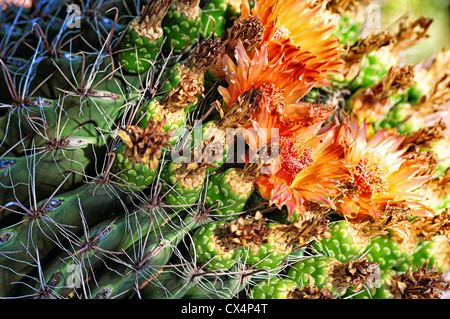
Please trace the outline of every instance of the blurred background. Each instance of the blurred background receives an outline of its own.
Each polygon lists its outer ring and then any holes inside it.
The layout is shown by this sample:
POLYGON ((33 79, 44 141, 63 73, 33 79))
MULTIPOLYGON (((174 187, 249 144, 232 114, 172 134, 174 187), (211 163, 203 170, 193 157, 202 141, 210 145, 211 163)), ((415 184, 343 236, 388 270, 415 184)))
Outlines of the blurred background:
POLYGON ((398 25, 398 21, 405 15, 415 18, 422 16, 433 18, 433 22, 430 27, 429 31, 430 37, 424 40, 412 48, 407 51, 405 59, 409 63, 416 63, 432 56, 434 52, 444 49, 450 48, 450 0, 374 0, 381 7, 381 28, 390 30, 398 25))

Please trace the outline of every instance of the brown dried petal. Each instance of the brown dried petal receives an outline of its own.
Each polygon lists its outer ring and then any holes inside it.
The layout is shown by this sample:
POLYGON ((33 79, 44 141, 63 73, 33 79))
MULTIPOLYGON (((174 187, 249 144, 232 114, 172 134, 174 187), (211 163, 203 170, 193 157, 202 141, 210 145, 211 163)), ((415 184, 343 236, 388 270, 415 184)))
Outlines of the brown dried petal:
POLYGON ((395 42, 395 37, 387 31, 385 31, 375 34, 371 34, 364 38, 360 38, 349 50, 346 55, 341 58, 346 62, 348 68, 352 65, 360 63, 363 57, 373 51, 380 49, 380 48, 391 44, 395 42))
POLYGON ((224 51, 224 53, 230 56, 234 56, 234 51, 237 44, 240 39, 244 47, 249 54, 253 53, 257 47, 259 43, 263 40, 265 28, 261 21, 257 17, 249 16, 247 17, 241 17, 235 20, 233 24, 226 34, 222 36, 222 40, 224 51))
POLYGON ((159 1, 148 1, 141 11, 141 16, 135 19, 130 23, 130 27, 137 31, 140 35, 150 38, 148 39, 155 40, 161 38, 163 35, 163 31, 161 25, 163 19, 166 15, 168 11, 173 0, 163 0, 159 1))
POLYGON ((299 221, 296 222, 290 225, 281 225, 276 228, 281 234, 282 239, 286 244, 288 246, 292 246, 298 244, 304 244, 315 240, 319 241, 324 238, 330 238, 331 236, 328 219, 322 214, 318 213, 307 213, 300 217, 299 221))
POLYGON ((435 142, 439 141, 445 138, 445 133, 447 126, 443 119, 441 119, 433 125, 427 126, 422 128, 417 131, 407 134, 399 148, 405 148, 411 152, 418 152, 423 149, 427 148, 431 148, 431 144, 435 142))
POLYGON ((127 147, 126 148, 124 154, 128 159, 134 163, 142 163, 149 166, 152 170, 155 170, 161 156, 162 151, 162 147, 169 145, 171 133, 164 130, 165 120, 157 121, 152 118, 144 129, 136 125, 131 125, 127 126, 122 130, 118 132, 118 136, 120 136, 127 147))
POLYGON ((391 293, 392 293, 395 299, 440 299, 443 294, 441 293, 450 289, 450 282, 446 281, 441 271, 436 271, 434 267, 429 270, 427 263, 421 267, 417 267, 417 270, 413 271, 411 267, 403 274, 393 276, 389 285, 391 293))
POLYGON ((430 240, 436 236, 446 236, 450 241, 450 209, 446 209, 445 211, 435 216, 431 217, 422 217, 417 219, 412 222, 412 225, 418 237, 422 240, 430 240))

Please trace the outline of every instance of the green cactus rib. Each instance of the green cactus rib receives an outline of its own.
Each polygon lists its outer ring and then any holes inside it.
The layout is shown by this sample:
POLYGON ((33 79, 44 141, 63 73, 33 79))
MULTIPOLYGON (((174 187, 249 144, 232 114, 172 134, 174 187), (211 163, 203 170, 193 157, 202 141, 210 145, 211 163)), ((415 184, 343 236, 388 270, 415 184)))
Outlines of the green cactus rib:
MULTIPOLYGON (((15 285, 11 284, 17 281, 33 268, 33 258, 36 258, 34 250, 37 246, 39 258, 44 258, 65 239, 64 234, 71 232, 75 229, 82 229, 84 223, 92 225, 103 220, 112 213, 122 211, 122 200, 114 195, 114 185, 107 185, 86 184, 74 190, 39 202, 36 209, 29 210, 19 223, 3 228, 2 233, 11 233, 15 235, 10 240, 0 246, 0 259, 2 266, 0 273, 1 282, 5 284, 1 286, 0 296, 7 297, 15 285)), ((15 211, 21 209, 16 207, 15 211)))
POLYGON ((230 274, 225 274, 220 277, 220 273, 216 274, 206 274, 200 277, 198 281, 184 294, 183 299, 232 299, 239 298, 239 293, 249 286, 250 275, 244 282, 240 276, 241 270, 238 266, 234 266, 229 270, 230 274))
POLYGON ((313 242, 312 246, 318 253, 335 258, 342 262, 346 262, 354 258, 363 254, 367 247, 367 242, 355 242, 355 238, 351 233, 350 224, 344 220, 331 223, 329 225, 331 237, 329 239, 325 238, 318 242, 313 242))
POLYGON ((170 7, 162 22, 162 26, 166 40, 163 46, 166 52, 172 52, 175 54, 180 54, 189 46, 193 44, 200 36, 202 28, 202 11, 198 5, 199 1, 195 1, 190 4, 186 10, 180 11, 181 8, 176 4, 183 5, 183 1, 175 1, 170 7))
POLYGON ((103 139, 90 137, 71 137, 65 140, 67 144, 65 149, 48 150, 43 152, 19 157, 2 157, 0 160, 1 167, 0 184, 4 190, 0 194, 0 202, 4 205, 9 202, 14 201, 20 202, 22 205, 26 205, 30 202, 29 198, 29 194, 33 194, 37 200, 42 200, 57 191, 60 192, 68 191, 79 185, 86 175, 93 175, 96 169, 93 165, 93 161, 97 155, 101 157, 105 152, 103 139))
POLYGON ((225 14, 227 10, 228 6, 226 0, 215 0, 213 1, 209 1, 202 9, 202 34, 206 37, 212 34, 216 37, 222 36, 226 31, 226 23, 227 23, 225 14))
POLYGON ((106 135, 115 128, 115 122, 124 113, 124 99, 119 95, 112 94, 108 92, 108 96, 91 96, 86 98, 78 96, 66 96, 62 100, 36 99, 33 106, 21 106, 12 108, 4 116, 0 118, 0 123, 4 129, 0 130, 0 138, 2 141, 1 149, 6 150, 12 147, 22 139, 21 144, 24 149, 29 149, 33 145, 37 147, 43 146, 50 140, 52 143, 54 139, 63 138, 70 135, 74 136, 95 137, 99 136, 100 132, 106 135))
POLYGON ((398 268, 403 268, 405 271, 411 263, 413 258, 413 254, 408 250, 404 248, 397 242, 392 234, 386 234, 388 235, 378 237, 371 240, 368 245, 368 251, 366 255, 371 262, 378 262, 380 269, 386 269, 395 267, 398 268))
POLYGON ((193 216, 188 214, 184 217, 180 215, 170 223, 148 237, 143 236, 139 247, 133 247, 127 250, 125 254, 126 258, 113 267, 114 271, 107 270, 100 275, 95 284, 90 290, 93 299, 109 299, 128 298, 136 293, 140 288, 144 291, 145 287, 153 285, 152 281, 156 281, 165 268, 170 267, 167 263, 174 253, 174 249, 183 239, 186 234, 199 226, 199 224, 193 221, 193 216))
MULTIPOLYGON (((250 282, 250 275, 245 279, 241 278, 242 271, 236 264, 227 272, 211 272, 197 269, 188 274, 183 273, 173 269, 169 268, 159 273, 155 280, 141 290, 142 298, 147 299, 227 299, 236 298, 240 292, 249 286, 250 282)), ((179 264, 183 261, 177 258, 172 263, 179 264)))
POLYGON ((236 244, 229 243, 227 246, 227 224, 224 222, 215 222, 203 226, 196 231, 193 236, 192 243, 191 252, 196 256, 197 260, 200 264, 203 264, 206 270, 228 270, 239 260, 241 251, 236 244))
POLYGON ((76 242, 73 238, 71 240, 75 242, 75 252, 64 251, 60 254, 52 261, 42 267, 43 279, 43 283, 52 283, 52 278, 59 277, 59 282, 51 284, 51 287, 47 284, 46 289, 42 289, 41 281, 34 284, 34 289, 30 290, 29 286, 21 291, 20 295, 30 295, 34 291, 38 291, 45 298, 66 298, 75 288, 79 288, 83 284, 91 277, 101 270, 104 265, 103 260, 106 256, 114 256, 129 249, 134 245, 145 235, 146 236, 165 226, 175 217, 174 213, 165 211, 163 208, 158 207, 149 209, 145 209, 145 204, 141 204, 142 207, 132 213, 119 216, 102 221, 92 228, 87 230, 89 234, 82 233, 76 242), (86 235, 91 236, 85 239, 86 235))
POLYGON ((208 180, 206 197, 205 200, 207 205, 214 208, 215 213, 221 215, 228 216, 232 218, 243 211, 247 201, 254 191, 254 181, 243 179, 246 177, 238 175, 242 169, 231 168, 227 170, 210 176, 208 180))
POLYGON ((290 278, 274 278, 272 279, 263 281, 254 286, 251 291, 250 298, 255 299, 290 299, 290 294, 298 288, 297 282, 290 278))

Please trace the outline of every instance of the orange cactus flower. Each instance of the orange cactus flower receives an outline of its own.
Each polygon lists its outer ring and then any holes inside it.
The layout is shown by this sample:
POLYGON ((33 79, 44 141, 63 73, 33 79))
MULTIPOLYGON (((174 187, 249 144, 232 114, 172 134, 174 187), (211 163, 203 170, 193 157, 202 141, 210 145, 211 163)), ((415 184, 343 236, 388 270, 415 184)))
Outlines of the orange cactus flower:
POLYGON ((345 135, 344 139, 346 146, 345 158, 348 166, 348 177, 342 181, 343 196, 335 203, 339 212, 348 218, 357 218, 367 215, 375 217, 380 216, 386 207, 397 204, 409 209, 409 213, 413 215, 427 215, 434 214, 432 210, 418 201, 424 198, 414 191, 428 181, 433 176, 420 174, 426 167, 425 160, 408 160, 409 156, 404 149, 399 148, 403 140, 395 131, 383 130, 376 133, 371 138, 367 139, 367 126, 365 121, 360 128, 355 118, 343 124, 344 128, 341 132, 345 135))
POLYGON ((302 103, 297 102, 317 83, 308 75, 309 71, 303 68, 303 64, 297 63, 301 58, 301 53, 297 50, 298 55, 290 54, 289 47, 281 51, 276 57, 269 59, 269 50, 268 45, 264 45, 250 57, 243 46, 242 42, 238 41, 235 52, 236 59, 236 63, 227 55, 224 56, 224 68, 228 84, 227 88, 221 86, 217 89, 223 98, 223 106, 225 113, 236 100, 244 93, 252 89, 261 89, 265 91, 264 97, 270 96, 277 100, 269 105, 276 105, 276 110, 282 118, 290 118, 293 114, 298 113, 298 109, 304 109, 302 103))
POLYGON ((251 15, 260 19, 265 28, 265 32, 262 43, 268 43, 270 48, 269 52, 275 56, 280 53, 282 48, 286 49, 288 45, 292 46, 291 50, 300 50, 302 53, 302 60, 298 62, 302 63, 304 68, 310 70, 316 83, 326 83, 325 80, 332 73, 341 71, 344 63, 339 59, 345 51, 339 44, 339 39, 332 34, 339 21, 339 15, 334 13, 326 8, 326 2, 322 2, 313 0, 287 0, 283 1, 273 0, 260 0, 255 2, 251 15))
POLYGON ((257 187, 262 197, 280 209, 285 205, 290 216, 295 212, 305 213, 304 203, 308 201, 316 202, 329 207, 334 207, 331 198, 338 194, 339 181, 346 175, 343 163, 343 149, 336 139, 336 126, 329 125, 324 129, 319 129, 324 122, 317 122, 312 125, 302 127, 290 132, 286 130, 280 133, 279 141, 280 145, 278 161, 272 166, 273 170, 267 174, 261 174, 257 179, 257 187))

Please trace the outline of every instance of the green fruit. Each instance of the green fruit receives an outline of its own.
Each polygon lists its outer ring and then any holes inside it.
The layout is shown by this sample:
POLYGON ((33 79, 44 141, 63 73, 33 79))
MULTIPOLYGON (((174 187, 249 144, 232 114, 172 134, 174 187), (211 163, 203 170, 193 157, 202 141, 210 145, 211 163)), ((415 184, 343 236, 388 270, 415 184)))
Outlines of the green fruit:
POLYGON ((330 276, 330 265, 337 262, 336 258, 326 257, 311 257, 300 261, 290 267, 287 273, 287 277, 293 280, 300 287, 305 287, 312 284, 311 279, 314 280, 313 284, 320 289, 325 288, 327 289, 337 298, 343 295, 347 290, 340 290, 333 287, 332 280, 330 276))
POLYGON ((166 194, 165 200, 167 204, 177 209, 182 209, 187 208, 195 204, 199 200, 206 176, 206 168, 203 167, 196 163, 187 163, 179 162, 181 163, 170 162, 164 166, 161 173, 161 179, 165 181, 162 186, 162 192, 166 194))
POLYGON ((160 51, 160 48, 163 42, 163 37, 154 40, 142 35, 137 31, 131 27, 129 27, 126 32, 120 46, 121 51, 118 57, 120 63, 125 71, 132 74, 143 73, 147 72, 156 58, 160 51))
POLYGON ((164 48, 167 53, 172 52, 176 54, 182 53, 186 48, 194 43, 200 35, 202 28, 202 11, 198 5, 200 1, 190 1, 190 4, 186 1, 175 0, 168 11, 162 22, 162 25, 166 39, 164 43, 164 48))
POLYGON ((393 267, 400 268, 406 270, 412 261, 413 256, 412 256, 411 252, 405 250, 397 243, 392 235, 388 234, 389 235, 382 236, 372 239, 369 243, 367 247, 368 251, 367 256, 371 262, 378 262, 381 270, 388 269, 393 267))
POLYGON ((361 242, 355 242, 355 232, 351 233, 351 225, 345 220, 332 223, 329 225, 331 236, 329 239, 325 238, 318 242, 313 242, 312 247, 318 252, 336 259, 342 262, 346 262, 362 254, 365 250, 367 246, 367 243, 361 242))
POLYGON ((297 289, 297 282, 289 278, 274 278, 272 279, 263 281, 254 287, 253 287, 251 291, 251 295, 250 295, 252 299, 289 299, 291 293, 297 289))
POLYGON ((124 153, 126 148, 126 146, 122 144, 116 151, 116 160, 114 170, 117 174, 120 181, 120 183, 124 184, 124 189, 142 190, 150 185, 154 179, 157 173, 157 170, 152 170, 150 166, 141 162, 137 163, 133 163, 124 153))
POLYGON ((161 25, 162 21, 170 7, 171 0, 163 0, 161 1, 148 1, 142 10, 141 16, 130 22, 120 44, 118 58, 119 61, 125 71, 131 74, 143 74, 149 70, 159 54, 164 40, 164 34, 161 25))
POLYGON ((208 180, 206 198, 206 204, 209 206, 214 207, 214 213, 222 215, 232 217, 242 212, 245 206, 247 201, 253 192, 254 190, 254 179, 244 176, 245 172, 240 169, 230 168, 231 169, 211 175, 208 180))
POLYGON ((388 286, 390 280, 392 276, 396 274, 396 271, 392 269, 385 269, 380 272, 380 279, 376 287, 366 289, 362 289, 356 292, 352 288, 345 294, 351 299, 393 299, 393 296, 388 286))
POLYGON ((185 125, 187 118, 188 114, 187 110, 183 108, 175 110, 167 110, 164 106, 163 101, 161 97, 156 97, 147 101, 142 105, 140 115, 141 113, 139 125, 141 127, 146 127, 150 119, 154 119, 158 121, 162 121, 165 117, 166 123, 164 127, 166 132, 171 132, 171 138, 169 142, 173 145, 179 141, 187 132, 186 125, 185 125))
MULTIPOLYGON (((256 270, 263 270, 278 271, 277 267, 280 267, 282 263, 292 251, 292 246, 288 246, 276 241, 276 234, 275 232, 268 235, 264 242, 256 247, 252 246, 243 248, 242 257, 243 262, 256 270)), ((269 223, 265 226, 272 229, 276 228, 277 224, 273 223, 269 223)))
POLYGON ((240 251, 235 243, 230 242, 230 238, 228 237, 228 225, 223 222, 214 222, 201 227, 193 234, 193 243, 191 251, 196 257, 199 263, 205 265, 205 269, 213 271, 214 270, 228 270, 236 263, 240 256, 240 251))

